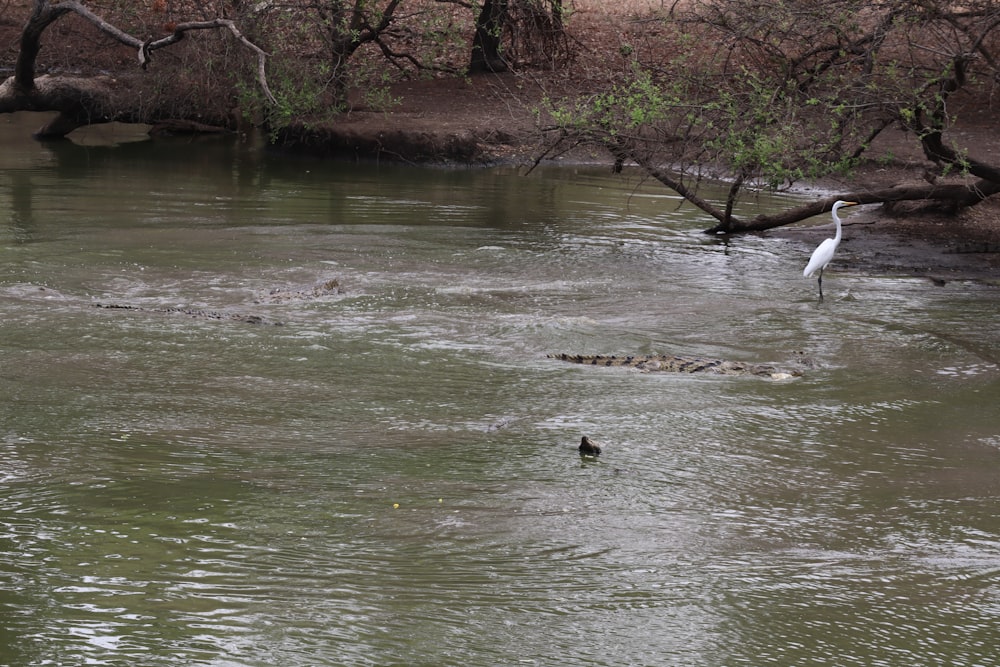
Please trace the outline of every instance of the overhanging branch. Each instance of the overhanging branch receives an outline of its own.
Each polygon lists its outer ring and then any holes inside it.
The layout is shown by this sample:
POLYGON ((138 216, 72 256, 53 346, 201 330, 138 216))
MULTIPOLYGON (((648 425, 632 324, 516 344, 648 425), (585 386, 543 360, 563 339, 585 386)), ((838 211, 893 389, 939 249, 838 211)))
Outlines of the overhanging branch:
POLYGON ((966 206, 972 205, 1000 192, 1000 183, 986 180, 981 180, 971 185, 953 184, 891 187, 877 190, 843 193, 771 215, 761 215, 749 220, 732 219, 730 227, 724 228, 721 224, 705 230, 709 234, 732 233, 763 231, 795 223, 830 210, 834 202, 839 199, 854 201, 862 204, 899 202, 904 201, 933 201, 946 202, 966 206))
POLYGON ((834 202, 839 199, 854 201, 863 204, 911 201, 935 201, 961 207, 974 205, 995 194, 1000 193, 1000 179, 983 178, 971 184, 958 183, 898 186, 879 189, 842 193, 773 214, 760 215, 748 220, 733 216, 729 205, 724 209, 701 197, 678 176, 669 170, 657 166, 654 161, 640 151, 634 150, 623 140, 605 136, 601 141, 616 161, 633 161, 647 174, 680 195, 687 201, 719 222, 704 231, 709 234, 722 234, 764 231, 795 223, 830 210, 834 202))
POLYGON ((151 52, 174 44, 182 40, 190 30, 226 29, 242 44, 257 55, 257 80, 266 98, 273 106, 276 101, 268 86, 266 75, 266 52, 244 36, 232 20, 219 18, 207 21, 189 22, 178 24, 170 35, 157 40, 144 42, 109 23, 82 4, 74 0, 52 3, 47 0, 36 0, 33 12, 22 32, 20 50, 15 69, 14 88, 21 93, 29 93, 35 88, 35 64, 40 48, 40 38, 49 25, 68 13, 76 14, 115 40, 138 51, 140 64, 145 68, 148 64, 151 52))

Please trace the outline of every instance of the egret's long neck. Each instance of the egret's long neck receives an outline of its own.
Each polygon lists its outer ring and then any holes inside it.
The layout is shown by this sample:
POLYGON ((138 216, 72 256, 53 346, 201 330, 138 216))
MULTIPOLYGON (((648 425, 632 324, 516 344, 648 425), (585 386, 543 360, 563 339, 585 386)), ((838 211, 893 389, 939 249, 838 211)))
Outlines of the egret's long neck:
POLYGON ((835 242, 840 243, 842 236, 842 231, 841 220, 836 210, 835 209, 832 213, 836 226, 836 233, 834 238, 835 242))

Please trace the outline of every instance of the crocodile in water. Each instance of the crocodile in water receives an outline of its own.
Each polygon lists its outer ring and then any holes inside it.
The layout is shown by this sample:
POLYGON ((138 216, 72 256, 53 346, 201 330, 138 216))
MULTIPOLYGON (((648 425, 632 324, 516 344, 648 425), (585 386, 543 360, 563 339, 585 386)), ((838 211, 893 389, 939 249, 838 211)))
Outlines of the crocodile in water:
POLYGON ((123 310, 169 314, 184 315, 198 319, 227 320, 255 324, 282 326, 282 322, 270 320, 260 316, 237 313, 229 313, 176 307, 156 308, 149 308, 131 305, 95 303, 95 307, 104 309, 123 310))
POLYGON ((692 357, 681 357, 670 355, 637 355, 631 356, 597 355, 548 354, 550 358, 578 364, 611 367, 627 367, 642 371, 651 372, 698 373, 731 375, 752 375, 779 380, 802 375, 800 370, 783 370, 773 366, 734 361, 692 357))
POLYGON ((276 288, 254 301, 258 303, 283 303, 293 301, 305 301, 317 299, 328 296, 343 295, 345 291, 337 277, 302 289, 276 288))
MULTIPOLYGON (((95 303, 97 308, 180 315, 185 315, 193 318, 226 321, 235 321, 253 324, 281 326, 283 322, 273 320, 254 314, 223 312, 181 307, 146 307, 134 305, 113 303, 95 303)), ((275 288, 266 295, 254 300, 256 304, 266 303, 279 304, 291 301, 303 301, 314 300, 333 295, 342 295, 344 291, 338 279, 330 279, 312 286, 300 289, 275 288)))

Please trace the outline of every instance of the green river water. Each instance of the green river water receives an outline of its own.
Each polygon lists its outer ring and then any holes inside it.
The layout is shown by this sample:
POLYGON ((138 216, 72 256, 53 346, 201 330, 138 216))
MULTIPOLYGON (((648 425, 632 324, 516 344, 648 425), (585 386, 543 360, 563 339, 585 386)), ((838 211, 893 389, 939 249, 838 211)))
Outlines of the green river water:
POLYGON ((755 235, 721 243, 700 233, 711 222, 660 188, 613 176, 604 168, 546 168, 526 177, 511 169, 454 170, 342 164, 276 155, 229 140, 116 143, 127 130, 106 127, 90 144, 36 144, 28 136, 38 119, 0 116, 0 665, 289 666, 340 665, 681 665, 1000 665, 1000 291, 994 286, 850 273, 849 242, 826 273, 822 305, 814 282, 800 276, 812 246, 755 235), (577 366, 545 358, 554 353, 698 355, 795 367, 803 356, 816 364, 794 380, 647 373, 577 366), (599 461, 581 461, 575 447, 584 433, 606 446, 599 461), (227 318, 232 314, 260 316, 262 325, 227 318), (221 318, 189 316, 174 309, 219 313, 221 318), (95 304, 125 304, 145 310, 101 309, 95 304))

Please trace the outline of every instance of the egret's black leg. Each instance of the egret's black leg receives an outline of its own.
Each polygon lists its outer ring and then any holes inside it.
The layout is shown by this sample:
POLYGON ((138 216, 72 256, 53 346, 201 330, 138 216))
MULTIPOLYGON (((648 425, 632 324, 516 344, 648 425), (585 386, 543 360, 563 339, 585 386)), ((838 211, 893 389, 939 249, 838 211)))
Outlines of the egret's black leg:
POLYGON ((819 295, 819 300, 821 301, 823 300, 822 281, 823 270, 822 267, 819 271, 818 279, 819 295))

